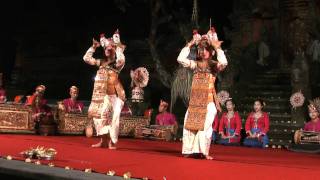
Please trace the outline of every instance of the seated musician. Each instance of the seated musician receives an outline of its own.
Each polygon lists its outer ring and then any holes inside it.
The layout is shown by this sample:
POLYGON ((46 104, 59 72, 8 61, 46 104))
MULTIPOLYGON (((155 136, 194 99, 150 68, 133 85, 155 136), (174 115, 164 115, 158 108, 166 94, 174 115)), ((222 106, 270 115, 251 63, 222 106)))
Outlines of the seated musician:
POLYGON ((167 111, 168 107, 169 107, 169 103, 165 100, 162 100, 161 98, 159 108, 159 113, 156 117, 156 125, 167 126, 174 126, 175 131, 174 133, 175 135, 178 127, 178 126, 175 115, 167 111))
POLYGON ((167 112, 168 106, 169 106, 168 102, 164 101, 165 100, 160 100, 159 110, 159 114, 156 117, 156 124, 159 125, 165 125, 163 126, 170 125, 177 125, 176 119, 175 115, 169 112, 167 112))
POLYGON ((315 100, 311 101, 309 106, 308 106, 310 121, 306 123, 303 130, 306 131, 316 132, 320 132, 320 102, 320 98, 316 98, 315 100))
POLYGON ((294 135, 294 140, 295 144, 290 144, 288 148, 289 150, 297 152, 318 153, 320 152, 320 98, 315 98, 317 99, 312 100, 308 106, 310 121, 305 124, 303 129, 299 130, 296 131, 294 135))
POLYGON ((78 95, 79 93, 79 89, 75 86, 71 86, 70 88, 69 95, 70 93, 70 98, 66 99, 63 100, 63 103, 65 112, 70 113, 82 113, 83 111, 84 106, 82 102, 78 101, 77 100, 78 95))
POLYGON ((51 109, 47 104, 47 100, 43 98, 46 87, 44 85, 40 85, 38 86, 37 86, 35 91, 32 95, 27 98, 25 105, 30 106, 31 106, 32 110, 32 119, 36 122, 35 127, 37 131, 40 123, 50 123, 52 122, 48 122, 52 119, 52 113, 51 109))

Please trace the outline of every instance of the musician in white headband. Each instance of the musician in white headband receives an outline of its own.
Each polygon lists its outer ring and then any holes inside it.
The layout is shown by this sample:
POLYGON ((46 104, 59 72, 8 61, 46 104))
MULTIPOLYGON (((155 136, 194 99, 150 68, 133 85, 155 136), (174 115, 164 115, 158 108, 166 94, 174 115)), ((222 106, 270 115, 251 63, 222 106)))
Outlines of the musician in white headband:
POLYGON ((119 31, 117 30, 114 34, 112 38, 106 38, 104 34, 100 34, 100 42, 93 39, 92 45, 85 54, 83 58, 85 62, 91 65, 99 66, 95 79, 94 87, 91 104, 90 104, 88 112, 89 117, 93 119, 97 135, 101 137, 100 142, 91 147, 107 147, 110 149, 115 149, 115 145, 118 141, 119 127, 119 122, 121 110, 123 106, 125 99, 125 92, 121 83, 118 77, 120 72, 123 68, 125 63, 125 57, 123 53, 125 46, 121 44, 119 31), (93 54, 98 47, 103 47, 104 53, 104 58, 97 59, 93 57, 93 54))

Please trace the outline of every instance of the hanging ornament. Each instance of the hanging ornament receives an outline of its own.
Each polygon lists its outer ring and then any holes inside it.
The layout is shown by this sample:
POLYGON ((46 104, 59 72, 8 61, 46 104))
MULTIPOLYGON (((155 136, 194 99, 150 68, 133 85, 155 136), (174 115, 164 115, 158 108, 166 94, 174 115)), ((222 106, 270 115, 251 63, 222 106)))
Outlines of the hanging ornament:
POLYGON ((191 20, 196 28, 199 28, 198 21, 198 4, 197 0, 194 0, 193 3, 193 8, 191 20))

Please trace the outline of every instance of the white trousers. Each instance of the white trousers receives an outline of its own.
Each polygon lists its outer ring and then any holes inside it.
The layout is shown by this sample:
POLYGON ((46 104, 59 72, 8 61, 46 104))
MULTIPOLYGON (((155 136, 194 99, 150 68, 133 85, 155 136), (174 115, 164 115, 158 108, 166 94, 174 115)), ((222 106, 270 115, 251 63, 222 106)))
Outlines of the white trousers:
MULTIPOLYGON (((205 121, 204 130, 202 131, 191 131, 184 128, 183 131, 183 141, 182 154, 188 154, 201 153, 205 155, 209 155, 209 152, 213 130, 212 125, 214 121, 217 111, 215 104, 211 101, 207 106, 207 112, 205 121)), ((186 123, 186 120, 188 115, 188 111, 187 110, 185 117, 184 123, 186 123)))
POLYGON ((105 95, 104 100, 100 118, 93 118, 94 123, 96 130, 98 136, 106 134, 110 134, 110 137, 113 143, 117 143, 118 140, 119 130, 120 115, 124 102, 119 98, 115 95, 105 95))

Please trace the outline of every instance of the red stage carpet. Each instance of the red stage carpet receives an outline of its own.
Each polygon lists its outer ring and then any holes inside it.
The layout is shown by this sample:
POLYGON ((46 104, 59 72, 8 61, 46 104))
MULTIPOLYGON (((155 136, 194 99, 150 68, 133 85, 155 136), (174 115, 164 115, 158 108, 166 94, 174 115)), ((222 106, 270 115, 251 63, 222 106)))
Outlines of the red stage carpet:
POLYGON ((133 177, 140 178, 147 177, 153 179, 164 179, 163 176, 168 180, 185 180, 190 179, 195 180, 216 179, 220 178, 224 179, 291 179, 320 179, 320 155, 296 153, 284 150, 272 149, 256 149, 241 147, 228 147, 216 145, 212 146, 211 151, 216 159, 212 161, 182 158, 180 154, 181 147, 181 143, 175 143, 151 141, 131 139, 120 139, 118 146, 118 150, 112 150, 97 148, 90 148, 90 145, 97 142, 98 138, 89 138, 77 136, 51 136, 47 137, 28 135, 14 135, 2 134, 0 137, 0 152, 1 156, 10 155, 15 159, 21 157, 19 153, 31 147, 42 146, 55 148, 58 152, 57 156, 53 162, 57 166, 62 167, 69 166, 75 169, 83 170, 87 168, 91 168, 95 171, 103 173, 113 169, 119 177, 124 173, 130 171, 133 177))

